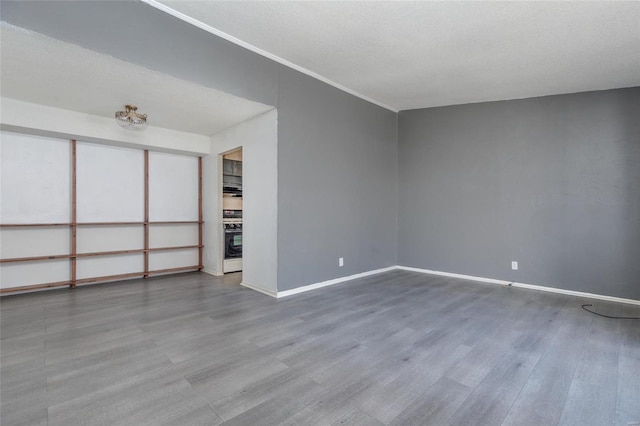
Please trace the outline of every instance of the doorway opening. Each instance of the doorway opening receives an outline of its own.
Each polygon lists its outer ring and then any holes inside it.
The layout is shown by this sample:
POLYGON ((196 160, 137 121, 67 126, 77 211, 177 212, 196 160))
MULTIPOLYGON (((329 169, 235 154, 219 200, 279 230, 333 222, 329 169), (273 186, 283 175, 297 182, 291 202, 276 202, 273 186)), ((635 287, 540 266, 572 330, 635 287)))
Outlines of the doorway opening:
POLYGON ((243 267, 243 177, 242 147, 230 151, 222 154, 222 163, 220 181, 222 184, 221 199, 220 206, 222 206, 222 250, 219 251, 222 258, 222 273, 226 273, 242 271, 243 267))

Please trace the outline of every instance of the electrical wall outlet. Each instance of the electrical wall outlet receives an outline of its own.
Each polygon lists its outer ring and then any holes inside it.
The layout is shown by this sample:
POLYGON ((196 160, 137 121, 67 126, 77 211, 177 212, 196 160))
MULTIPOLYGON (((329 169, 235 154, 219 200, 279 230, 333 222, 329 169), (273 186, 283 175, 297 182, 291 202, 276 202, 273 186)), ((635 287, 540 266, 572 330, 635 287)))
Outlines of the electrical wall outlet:
POLYGON ((339 267, 345 266, 344 265, 344 257, 343 259, 342 257, 338 259, 338 263, 339 267))
POLYGON ((511 264, 511 269, 514 270, 518 270, 518 262, 516 261, 512 261, 511 264))

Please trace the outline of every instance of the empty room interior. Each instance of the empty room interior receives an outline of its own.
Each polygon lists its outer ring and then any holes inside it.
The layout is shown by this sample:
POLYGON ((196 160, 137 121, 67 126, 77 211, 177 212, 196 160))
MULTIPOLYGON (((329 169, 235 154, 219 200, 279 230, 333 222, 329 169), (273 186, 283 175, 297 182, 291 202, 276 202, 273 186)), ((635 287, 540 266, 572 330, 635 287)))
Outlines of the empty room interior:
POLYGON ((0 191, 0 423, 4 425, 595 425, 640 426, 640 1, 501 2, 413 1, 6 1, 0 1, 0 191))

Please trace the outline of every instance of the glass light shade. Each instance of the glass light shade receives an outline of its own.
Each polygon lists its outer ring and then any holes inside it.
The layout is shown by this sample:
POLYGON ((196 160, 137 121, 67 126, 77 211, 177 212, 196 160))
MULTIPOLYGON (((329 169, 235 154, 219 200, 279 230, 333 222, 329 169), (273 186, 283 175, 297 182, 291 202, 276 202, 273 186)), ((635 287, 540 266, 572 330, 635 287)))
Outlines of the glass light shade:
POLYGON ((147 115, 137 113, 137 107, 134 105, 125 105, 125 111, 119 111, 115 113, 115 117, 116 121, 120 126, 124 128, 141 129, 145 128, 147 121, 147 115))

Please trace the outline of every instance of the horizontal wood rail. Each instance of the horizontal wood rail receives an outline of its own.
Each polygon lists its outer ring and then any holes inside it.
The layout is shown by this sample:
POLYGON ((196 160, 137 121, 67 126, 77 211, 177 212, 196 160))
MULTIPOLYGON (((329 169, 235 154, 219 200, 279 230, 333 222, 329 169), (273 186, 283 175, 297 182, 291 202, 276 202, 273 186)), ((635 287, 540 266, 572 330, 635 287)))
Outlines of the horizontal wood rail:
MULTIPOLYGON (((116 226, 139 225, 168 225, 191 224, 203 224, 203 221, 151 221, 147 222, 143 221, 137 222, 77 222, 75 226, 116 226)), ((0 224, 0 228, 14 228, 37 227, 56 227, 73 226, 73 223, 69 222, 70 223, 36 223, 14 224, 0 224)))
POLYGON ((194 249, 199 248, 197 249, 204 247, 203 245, 188 245, 186 246, 180 246, 162 247, 150 248, 145 251, 152 252, 168 251, 175 250, 194 249))
POLYGON ((50 288, 61 287, 70 285, 72 281, 61 281, 59 282, 55 282, 24 286, 7 288, 0 289, 0 294, 13 292, 17 292, 35 290, 50 288))
MULTIPOLYGON (((153 270, 146 272, 138 272, 105 276, 79 279, 75 280, 75 284, 89 284, 108 281, 117 281, 132 278, 139 278, 144 277, 145 274, 149 275, 153 275, 177 272, 192 271, 196 271, 200 269, 199 265, 194 265, 192 266, 172 268, 153 270)), ((15 287, 0 289, 0 294, 15 292, 21 292, 35 290, 58 287, 68 286, 72 284, 71 280, 65 281, 15 287)))
POLYGON ((38 256, 26 257, 12 258, 0 259, 0 263, 8 263, 20 262, 39 261, 49 260, 64 259, 68 259, 72 258, 72 254, 60 254, 58 255, 48 255, 38 256))
POLYGON ((194 265, 192 266, 171 268, 161 269, 149 271, 150 274, 162 274, 192 270, 197 270, 201 269, 199 265, 194 265))
POLYGON ((75 224, 78 226, 125 226, 138 225, 142 225, 146 222, 130 221, 124 221, 122 222, 79 222, 75 224))
POLYGON ((71 223, 33 223, 29 224, 0 224, 0 228, 12 228, 33 227, 66 227, 71 226, 71 223))
POLYGON ((43 261, 48 260, 77 258, 101 256, 119 255, 130 254, 135 254, 149 252, 155 252, 179 250, 192 249, 199 249, 204 246, 198 245, 188 245, 186 246, 179 246, 161 247, 146 249, 137 249, 121 250, 97 252, 78 253, 74 255, 72 254, 47 255, 39 256, 25 257, 0 259, 0 263, 28 262, 31 261, 43 261))
POLYGON ((205 222, 201 221, 150 221, 149 224, 152 225, 166 225, 185 224, 201 224, 205 222))

